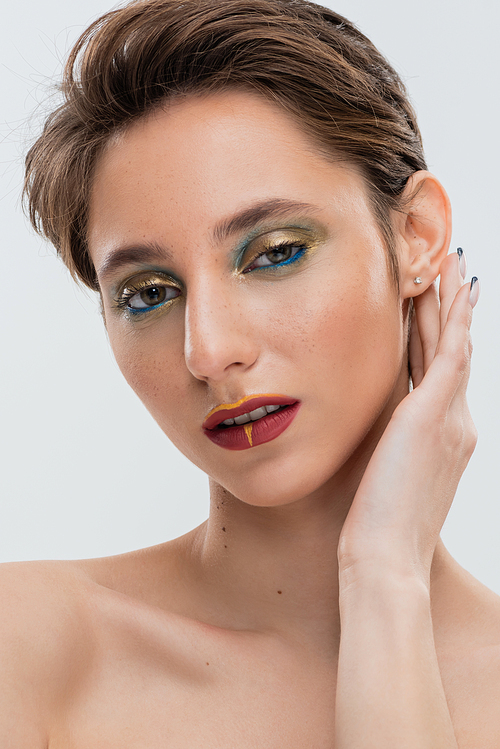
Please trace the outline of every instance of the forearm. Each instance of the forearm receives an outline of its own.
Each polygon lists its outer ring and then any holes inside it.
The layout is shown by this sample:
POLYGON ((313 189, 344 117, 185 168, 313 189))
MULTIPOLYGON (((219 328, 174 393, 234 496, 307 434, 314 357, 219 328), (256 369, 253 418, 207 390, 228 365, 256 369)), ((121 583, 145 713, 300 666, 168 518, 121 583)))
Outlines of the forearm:
POLYGON ((368 570, 366 575, 351 569, 340 577, 341 634, 336 703, 336 749, 456 749, 457 745, 443 688, 434 644, 429 593, 426 585, 416 576, 368 570))

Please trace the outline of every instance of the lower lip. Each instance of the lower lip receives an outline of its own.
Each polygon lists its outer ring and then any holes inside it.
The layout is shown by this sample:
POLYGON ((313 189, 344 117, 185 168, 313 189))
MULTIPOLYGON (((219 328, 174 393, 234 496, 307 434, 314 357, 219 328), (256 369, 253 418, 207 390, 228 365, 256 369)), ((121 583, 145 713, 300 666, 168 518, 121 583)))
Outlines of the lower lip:
POLYGON ((262 418, 244 425, 212 429, 204 429, 205 435, 213 442, 219 446, 229 450, 243 450, 260 445, 275 439, 284 432, 294 419, 300 407, 301 403, 297 402, 279 411, 273 412, 262 418))

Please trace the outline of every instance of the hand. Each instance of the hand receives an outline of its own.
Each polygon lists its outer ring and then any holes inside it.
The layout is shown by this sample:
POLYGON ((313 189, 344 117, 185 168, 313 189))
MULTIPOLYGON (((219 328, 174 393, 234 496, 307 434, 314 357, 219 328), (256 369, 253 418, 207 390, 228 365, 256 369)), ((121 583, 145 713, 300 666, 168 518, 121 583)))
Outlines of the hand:
POLYGON ((433 555, 441 529, 455 494, 459 481, 476 445, 476 431, 466 403, 466 391, 469 375, 471 351, 470 330, 472 307, 470 300, 470 284, 464 284, 459 268, 458 255, 452 254, 445 259, 440 268, 441 281, 438 294, 435 283, 414 299, 415 314, 413 318, 410 345, 410 365, 414 388, 396 409, 370 460, 343 527, 339 543, 339 561, 341 571, 364 560, 418 573, 428 580, 433 555))

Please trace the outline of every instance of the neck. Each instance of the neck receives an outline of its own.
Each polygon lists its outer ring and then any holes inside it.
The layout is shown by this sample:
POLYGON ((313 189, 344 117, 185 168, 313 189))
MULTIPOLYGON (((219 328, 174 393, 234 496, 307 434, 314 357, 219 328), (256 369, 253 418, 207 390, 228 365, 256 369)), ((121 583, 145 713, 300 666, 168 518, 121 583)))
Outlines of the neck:
POLYGON ((209 519, 192 533, 191 558, 196 570, 196 597, 203 610, 202 619, 218 626, 236 629, 279 633, 298 640, 339 646, 340 630, 337 548, 342 527, 368 462, 396 406, 407 392, 407 376, 403 373, 399 383, 382 414, 355 452, 336 474, 313 493, 293 503, 270 507, 256 506, 238 499, 218 484, 211 482, 211 507, 209 519))
POLYGON ((343 524, 368 461, 390 416, 384 416, 343 467, 331 479, 312 494, 290 504, 274 507, 255 506, 241 501, 215 482, 211 482, 211 506, 209 519, 194 532, 193 550, 197 573, 197 595, 204 610, 209 612, 209 621, 219 626, 265 632, 278 632, 294 639, 329 642, 333 648, 339 640, 340 634, 337 547, 343 524))
POLYGON ((213 579, 212 570, 217 570, 216 586, 223 591, 222 596, 232 614, 233 626, 258 630, 296 631, 303 637, 306 630, 325 627, 336 632, 338 616, 337 545, 346 509, 339 513, 339 508, 322 497, 312 496, 288 506, 267 508, 250 506, 239 501, 216 484, 211 492, 213 508, 204 530, 202 551, 203 569, 208 572, 208 584, 213 579))

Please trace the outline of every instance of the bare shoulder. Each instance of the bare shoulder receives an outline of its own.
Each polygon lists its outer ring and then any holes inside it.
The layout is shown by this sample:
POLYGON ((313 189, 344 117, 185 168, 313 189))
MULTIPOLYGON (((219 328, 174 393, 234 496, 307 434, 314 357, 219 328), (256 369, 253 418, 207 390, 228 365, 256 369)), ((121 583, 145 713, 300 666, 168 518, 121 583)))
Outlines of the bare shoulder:
POLYGON ((46 730, 52 713, 70 693, 72 677, 86 667, 92 645, 92 637, 86 592, 88 583, 78 566, 70 562, 29 562, 0 565, 0 734, 0 745, 9 749, 36 749, 47 746, 46 730))
POLYGON ((183 602, 176 604, 176 591, 180 587, 176 570, 179 560, 178 545, 165 545, 108 558, 60 562, 32 562, 0 565, 0 748, 5 749, 40 749, 67 744, 57 738, 66 730, 69 715, 79 711, 83 716, 87 702, 106 692, 109 679, 130 679, 130 671, 123 663, 142 665, 142 661, 150 659, 150 650, 165 670, 161 677, 168 680, 171 664, 188 668, 193 655, 186 618, 175 613, 176 608, 183 608, 183 602))
MULTIPOLYGON (((452 718, 460 749, 496 749, 500 744, 500 634, 491 642, 473 646, 459 658, 458 656, 447 664, 444 681, 452 718)), ((500 630, 500 620, 498 626, 500 630)))
POLYGON ((477 580, 471 575, 457 566, 456 586, 449 585, 448 594, 443 594, 443 603, 448 611, 445 623, 437 643, 442 677, 460 749, 496 749, 500 744, 500 597, 477 580))

